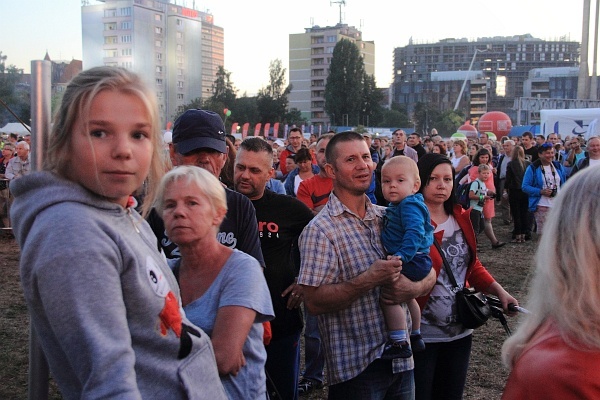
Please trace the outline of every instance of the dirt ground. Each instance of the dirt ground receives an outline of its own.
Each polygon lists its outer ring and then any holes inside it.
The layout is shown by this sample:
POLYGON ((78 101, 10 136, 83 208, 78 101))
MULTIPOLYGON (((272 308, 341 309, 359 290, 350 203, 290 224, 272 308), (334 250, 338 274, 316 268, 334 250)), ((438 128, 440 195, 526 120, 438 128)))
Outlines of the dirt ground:
MULTIPOLYGON (((0 289, 0 326, 0 383, 0 399, 24 399, 27 395, 28 344, 29 323, 19 279, 18 265, 20 252, 11 235, 0 232, 0 289)), ((464 398, 468 400, 483 399, 499 399, 501 395, 508 373, 500 362, 500 350, 506 334, 502 326, 497 319, 490 319, 486 325, 475 331, 470 366, 464 398)), ((524 244, 515 244, 509 243, 501 249, 492 250, 488 240, 481 236, 482 243, 479 257, 497 281, 523 304, 530 281, 536 243, 535 239, 524 244)), ((499 240, 510 241, 511 226, 504 225, 497 217, 494 221, 494 227, 499 240)), ((308 399, 326 399, 328 389, 324 388, 304 397, 308 399)), ((50 384, 50 398, 59 399, 56 388, 50 384)), ((516 329, 517 319, 509 319, 510 329, 516 329)))

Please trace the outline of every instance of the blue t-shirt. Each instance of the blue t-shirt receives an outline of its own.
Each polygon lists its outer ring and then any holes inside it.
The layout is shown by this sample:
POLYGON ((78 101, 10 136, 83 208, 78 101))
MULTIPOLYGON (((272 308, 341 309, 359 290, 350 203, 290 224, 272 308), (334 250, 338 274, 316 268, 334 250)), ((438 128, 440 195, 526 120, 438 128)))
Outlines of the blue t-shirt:
POLYGON ((219 308, 227 306, 242 306, 256 311, 257 315, 246 340, 243 346, 243 352, 246 362, 235 377, 230 375, 220 377, 228 397, 232 399, 264 399, 266 395, 266 378, 264 370, 266 359, 266 352, 263 342, 263 322, 273 319, 274 315, 271 299, 262 268, 254 258, 238 250, 234 250, 214 281, 205 293, 199 298, 184 307, 188 319, 201 328, 211 337, 219 308))

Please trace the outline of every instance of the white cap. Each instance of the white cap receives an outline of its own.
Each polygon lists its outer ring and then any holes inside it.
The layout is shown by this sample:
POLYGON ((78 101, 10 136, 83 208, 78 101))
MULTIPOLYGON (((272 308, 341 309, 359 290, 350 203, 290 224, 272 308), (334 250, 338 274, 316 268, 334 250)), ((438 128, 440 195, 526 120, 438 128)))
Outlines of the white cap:
POLYGON ((165 144, 171 144, 172 142, 172 131, 165 131, 163 136, 163 140, 165 144))
POLYGON ((278 139, 274 141, 274 145, 275 144, 281 147, 284 146, 284 142, 280 139, 278 139))

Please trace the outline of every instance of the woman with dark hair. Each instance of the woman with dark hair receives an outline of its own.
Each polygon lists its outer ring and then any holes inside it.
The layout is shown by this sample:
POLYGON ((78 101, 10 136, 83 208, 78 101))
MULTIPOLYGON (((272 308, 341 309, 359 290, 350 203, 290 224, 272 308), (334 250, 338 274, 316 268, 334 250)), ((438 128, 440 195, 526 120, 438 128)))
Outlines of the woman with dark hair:
POLYGON ((289 172, 289 173, 284 184, 286 192, 289 195, 295 197, 299 186, 302 181, 310 178, 319 173, 319 168, 315 165, 312 164, 312 156, 310 152, 307 148, 302 147, 301 149, 296 152, 295 157, 297 168, 289 172))
POLYGON ((489 150, 485 148, 480 148, 473 159, 473 166, 468 170, 468 175, 462 178, 461 183, 468 182, 472 182, 476 180, 478 176, 478 168, 480 164, 488 164, 493 172, 485 182, 487 193, 485 197, 485 202, 483 207, 484 227, 484 232, 486 236, 490 241, 493 249, 497 249, 507 244, 497 239, 494 232, 492 224, 492 219, 495 215, 495 207, 493 197, 496 191, 494 183, 494 174, 496 173, 496 169, 492 163, 492 156, 489 150))
POLYGON ((526 235, 528 231, 528 195, 522 191, 522 183, 525 171, 530 164, 525 158, 524 149, 520 146, 515 146, 511 156, 511 160, 507 165, 505 187, 508 193, 508 199, 513 220, 514 225, 514 229, 513 233, 515 237, 512 242, 515 243, 524 243, 526 235))
POLYGON ((416 399, 462 399, 471 350, 472 330, 466 328, 457 320, 455 292, 443 266, 445 257, 459 286, 471 286, 485 293, 498 296, 506 313, 509 304, 518 304, 517 300, 502 288, 488 272, 477 257, 476 240, 468 212, 455 202, 453 194, 454 171, 450 160, 444 156, 432 153, 422 156, 418 163, 421 185, 419 191, 423 196, 431 217, 431 223, 435 228, 433 236, 443 252, 439 252, 435 244, 429 249, 433 267, 437 274, 437 281, 430 293, 417 299, 422 311, 421 326, 421 334, 426 344, 426 349, 413 355, 415 363, 414 375, 415 379, 416 399))

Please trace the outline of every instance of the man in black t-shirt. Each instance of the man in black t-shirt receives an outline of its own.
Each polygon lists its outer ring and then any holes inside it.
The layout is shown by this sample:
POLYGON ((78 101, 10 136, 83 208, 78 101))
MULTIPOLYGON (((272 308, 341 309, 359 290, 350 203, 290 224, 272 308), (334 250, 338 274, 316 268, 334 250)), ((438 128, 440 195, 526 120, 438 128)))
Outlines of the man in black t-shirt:
POLYGON ((417 152, 418 158, 421 158, 424 154, 428 153, 424 147, 421 142, 421 137, 418 133, 414 132, 409 135, 408 134, 407 144, 417 152))
POLYGON ((527 160, 533 163, 535 161, 539 158, 537 146, 535 146, 534 138, 532 132, 526 131, 522 134, 521 139, 522 145, 524 149, 525 157, 527 160))
MULTIPOLYGON (((173 158, 177 160, 177 165, 193 165, 207 170, 218 178, 227 158, 228 149, 225 139, 225 130, 222 119, 215 112, 195 109, 190 109, 178 118, 173 127, 173 158)), ((264 268, 265 265, 258 236, 255 211, 250 201, 242 194, 226 189, 227 213, 217 235, 220 243, 244 252, 256 258, 264 268)), ((161 217, 153 210, 147 220, 159 241, 159 247, 164 250, 167 258, 180 258, 179 248, 167 237, 161 217)))
MULTIPOLYGON (((270 344, 266 346, 267 352, 266 371, 282 399, 297 399, 297 392, 300 358, 299 345, 303 322, 300 306, 302 302, 302 287, 295 284, 298 273, 300 257, 298 249, 298 237, 304 228, 313 217, 312 211, 302 202, 289 196, 277 194, 265 189, 266 184, 273 174, 272 159, 272 148, 267 142, 257 137, 251 137, 243 141, 237 154, 234 169, 234 186, 237 191, 247 196, 252 202, 256 210, 260 242, 266 265, 265 276, 270 291, 276 318, 271 322, 272 336, 270 344)), ((269 387, 270 393, 274 389, 269 387)))

